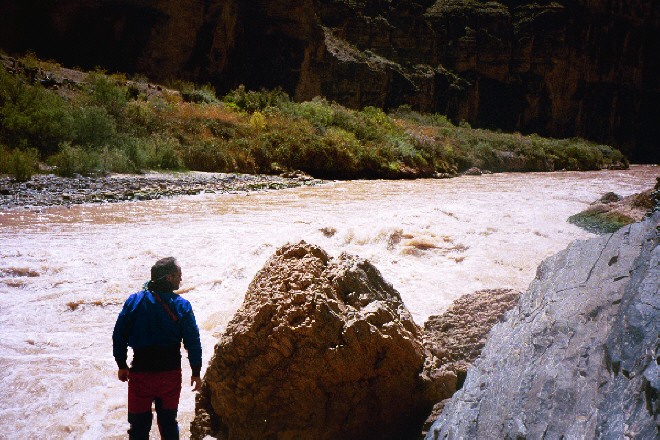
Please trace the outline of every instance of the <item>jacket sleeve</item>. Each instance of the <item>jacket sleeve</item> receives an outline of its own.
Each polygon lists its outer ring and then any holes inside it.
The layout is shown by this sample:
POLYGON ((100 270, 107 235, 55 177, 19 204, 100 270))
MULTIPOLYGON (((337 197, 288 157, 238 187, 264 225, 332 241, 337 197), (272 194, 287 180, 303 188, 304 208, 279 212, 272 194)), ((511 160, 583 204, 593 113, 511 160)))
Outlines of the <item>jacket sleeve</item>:
POLYGON ((202 351, 199 331, 192 308, 189 304, 188 304, 182 317, 183 333, 183 340, 184 346, 188 353, 188 357, 193 376, 200 376, 202 364, 202 351))
POLYGON ((120 313, 119 314, 114 328, 112 337, 113 341, 113 355, 117 364, 120 369, 128 368, 127 363, 127 355, 129 332, 129 317, 131 298, 129 298, 125 303, 120 313))

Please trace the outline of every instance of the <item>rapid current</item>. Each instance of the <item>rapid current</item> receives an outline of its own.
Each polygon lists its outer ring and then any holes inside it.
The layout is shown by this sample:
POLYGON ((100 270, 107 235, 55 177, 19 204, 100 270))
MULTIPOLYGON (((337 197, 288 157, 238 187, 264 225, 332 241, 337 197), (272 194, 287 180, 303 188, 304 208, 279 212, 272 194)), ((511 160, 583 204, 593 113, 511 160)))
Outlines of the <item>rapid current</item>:
MULTIPOLYGON (((397 290, 420 326, 431 315, 440 313, 458 296, 484 288, 511 288, 524 291, 533 279, 539 262, 577 240, 594 236, 565 221, 609 190, 623 196, 652 188, 660 168, 652 166, 635 166, 623 171, 569 172, 467 176, 444 180, 330 182, 324 185, 276 191, 229 194, 212 194, 152 201, 31 210, 0 211, 0 439, 52 438, 73 439, 126 438, 126 385, 117 380, 110 339, 114 322, 125 298, 147 280, 150 267, 160 257, 175 256, 182 267, 184 296, 192 303, 202 336, 205 372, 214 344, 241 303, 250 280, 280 245, 302 240, 319 245, 334 257, 345 251, 370 260, 397 290)), ((185 380, 191 373, 184 354, 184 385, 179 414, 182 438, 187 438, 194 409, 194 396, 185 380)))

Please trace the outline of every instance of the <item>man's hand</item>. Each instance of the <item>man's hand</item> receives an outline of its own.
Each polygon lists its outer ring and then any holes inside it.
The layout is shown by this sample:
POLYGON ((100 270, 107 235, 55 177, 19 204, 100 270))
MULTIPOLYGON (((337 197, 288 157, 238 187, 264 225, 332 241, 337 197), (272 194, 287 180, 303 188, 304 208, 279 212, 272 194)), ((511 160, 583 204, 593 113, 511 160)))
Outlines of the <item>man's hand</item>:
POLYGON ((119 369, 117 374, 120 381, 124 382, 128 381, 129 375, 129 369, 127 368, 125 369, 119 369))
POLYGON ((201 377, 197 376, 191 376, 191 381, 190 383, 193 387, 192 391, 195 392, 201 391, 202 381, 201 377))

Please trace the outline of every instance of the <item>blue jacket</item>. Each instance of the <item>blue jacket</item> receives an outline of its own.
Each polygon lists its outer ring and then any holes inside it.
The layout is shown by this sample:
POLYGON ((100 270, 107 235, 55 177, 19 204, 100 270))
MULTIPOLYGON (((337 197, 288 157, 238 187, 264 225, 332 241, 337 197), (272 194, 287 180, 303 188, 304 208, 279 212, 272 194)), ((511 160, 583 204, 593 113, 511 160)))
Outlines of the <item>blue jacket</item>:
POLYGON ((202 352, 199 331, 191 305, 187 300, 171 292, 151 292, 146 289, 132 294, 126 301, 117 319, 113 333, 113 354, 119 368, 127 368, 127 346, 132 347, 134 352, 132 369, 143 371, 163 371, 176 368, 176 361, 180 369, 180 346, 182 341, 188 353, 189 362, 194 376, 199 376, 202 364, 202 352), (163 303, 158 301, 155 295, 159 295, 163 303), (167 311, 163 304, 167 305, 171 313, 167 311))

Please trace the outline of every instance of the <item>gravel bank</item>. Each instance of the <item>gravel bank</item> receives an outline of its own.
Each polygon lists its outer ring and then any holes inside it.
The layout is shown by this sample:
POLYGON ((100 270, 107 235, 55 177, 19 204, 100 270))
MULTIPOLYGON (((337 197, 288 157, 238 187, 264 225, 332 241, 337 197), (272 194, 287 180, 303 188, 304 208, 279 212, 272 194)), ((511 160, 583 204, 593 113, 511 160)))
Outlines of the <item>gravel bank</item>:
POLYGON ((113 203, 127 201, 161 199, 159 198, 206 193, 220 193, 267 190, 273 190, 321 184, 322 180, 315 179, 303 173, 292 173, 279 176, 188 172, 190 173, 158 173, 139 175, 113 175, 105 177, 82 177, 64 178, 51 175, 36 175, 28 182, 17 182, 9 177, 0 177, 0 210, 21 209, 28 209, 88 203, 113 203))

